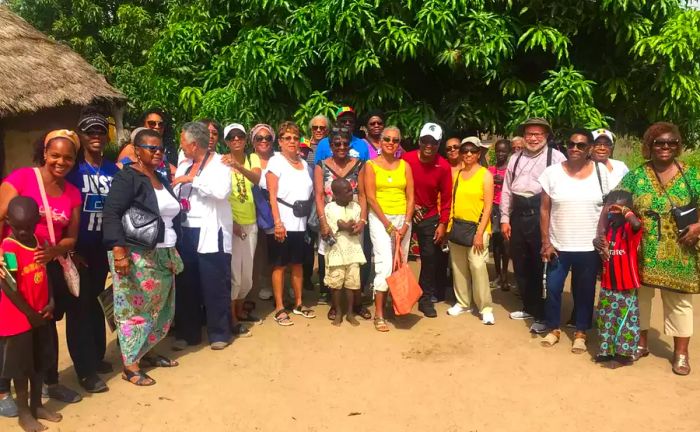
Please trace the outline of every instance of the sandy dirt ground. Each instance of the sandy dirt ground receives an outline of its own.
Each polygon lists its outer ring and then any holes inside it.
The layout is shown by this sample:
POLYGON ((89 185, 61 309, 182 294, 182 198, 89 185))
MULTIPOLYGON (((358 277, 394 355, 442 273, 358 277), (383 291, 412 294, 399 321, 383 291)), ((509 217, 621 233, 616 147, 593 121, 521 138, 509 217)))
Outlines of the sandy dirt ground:
MULTIPOLYGON (((590 360, 596 346, 595 337, 589 344, 589 354, 575 355, 570 352, 572 332, 567 330, 560 344, 552 348, 541 348, 538 336, 529 335, 526 322, 509 320, 507 314, 520 304, 513 293, 496 290, 494 294, 496 326, 484 326, 474 315, 446 316, 447 303, 439 303, 437 319, 427 319, 418 313, 390 320, 391 331, 380 335, 367 320, 356 329, 345 323, 337 329, 324 318, 329 306, 315 306, 318 318, 312 320, 294 317, 295 325, 284 329, 272 321, 270 302, 258 302, 258 312, 267 318, 263 325, 254 327, 254 337, 238 340, 225 350, 216 352, 203 345, 180 353, 171 352, 169 338, 158 347, 161 353, 178 358, 179 368, 151 370, 150 375, 158 381, 154 387, 138 388, 122 380, 117 372, 105 377, 111 391, 94 395, 84 394, 83 402, 67 406, 51 401, 46 405, 63 413, 63 422, 49 425, 51 431, 311 431, 585 431, 700 431, 700 360, 690 363, 697 368, 689 377, 677 377, 671 371, 672 340, 655 330, 650 331, 650 355, 633 366, 616 370, 604 369, 590 360)), ((61 349, 61 381, 75 389, 79 388, 64 345, 61 349)), ((113 334, 109 338, 108 358, 118 370, 118 353, 113 334)), ((656 296, 652 324, 662 330, 661 304, 656 296)), ((0 432, 19 430, 14 419, 0 419, 0 432)), ((568 317, 572 299, 566 293, 564 315, 568 317)), ((700 328, 700 304, 695 313, 695 332, 700 328)), ((699 349, 697 343, 691 345, 691 355, 699 349)))

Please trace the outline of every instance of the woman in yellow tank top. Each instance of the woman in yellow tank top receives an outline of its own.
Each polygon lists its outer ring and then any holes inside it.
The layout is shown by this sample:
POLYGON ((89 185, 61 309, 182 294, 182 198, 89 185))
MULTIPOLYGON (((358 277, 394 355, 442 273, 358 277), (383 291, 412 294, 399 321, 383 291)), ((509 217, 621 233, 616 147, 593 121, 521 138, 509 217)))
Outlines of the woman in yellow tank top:
POLYGON ((474 222, 478 224, 472 247, 463 246, 450 241, 449 245, 456 302, 448 311, 448 315, 455 316, 471 311, 473 302, 481 315, 483 324, 490 325, 495 323, 486 261, 488 257, 488 243, 491 231, 490 220, 493 197, 493 177, 487 169, 479 165, 480 148, 471 142, 463 140, 460 149, 464 162, 464 167, 456 177, 454 185, 452 211, 449 229, 451 230, 452 220, 457 219, 474 222))
POLYGON ((369 221, 370 237, 372 242, 375 271, 374 285, 375 297, 375 328, 379 331, 385 332, 389 330, 383 315, 385 299, 388 288, 386 280, 391 274, 395 247, 401 247, 403 259, 407 260, 412 217, 414 206, 413 179, 410 166, 403 161, 394 157, 401 140, 400 130, 395 127, 386 127, 381 136, 381 154, 367 164, 365 175, 365 191, 370 210, 368 217, 369 221), (400 239, 399 246, 395 241, 397 231, 400 239))

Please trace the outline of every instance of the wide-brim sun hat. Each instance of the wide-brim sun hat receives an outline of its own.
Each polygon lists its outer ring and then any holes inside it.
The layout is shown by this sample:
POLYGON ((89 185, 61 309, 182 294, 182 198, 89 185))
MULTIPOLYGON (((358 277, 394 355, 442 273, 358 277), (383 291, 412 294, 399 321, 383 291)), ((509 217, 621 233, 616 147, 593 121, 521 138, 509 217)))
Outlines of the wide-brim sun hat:
POLYGON ((545 127, 550 137, 553 133, 552 127, 546 119, 539 117, 534 117, 526 120, 526 121, 519 125, 517 131, 519 136, 524 136, 524 131, 527 126, 540 126, 545 127))

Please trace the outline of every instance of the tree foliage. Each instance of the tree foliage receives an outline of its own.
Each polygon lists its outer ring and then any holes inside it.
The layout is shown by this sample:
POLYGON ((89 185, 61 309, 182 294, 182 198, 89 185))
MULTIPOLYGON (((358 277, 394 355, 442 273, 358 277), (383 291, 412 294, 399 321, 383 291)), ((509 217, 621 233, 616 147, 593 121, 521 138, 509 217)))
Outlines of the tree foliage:
POLYGON ((353 104, 359 112, 377 107, 389 112, 391 122, 414 134, 424 120, 436 119, 456 128, 506 133, 527 116, 549 117, 557 127, 607 125, 620 132, 638 133, 651 121, 666 119, 678 123, 687 134, 700 133, 700 12, 686 8, 680 0, 570 0, 562 3, 542 0, 297 0, 108 0, 9 0, 10 6, 40 29, 69 44, 88 59, 128 96, 135 112, 157 104, 171 111, 179 121, 204 116, 249 123, 293 118, 304 123, 317 113, 330 113, 337 104, 353 104))

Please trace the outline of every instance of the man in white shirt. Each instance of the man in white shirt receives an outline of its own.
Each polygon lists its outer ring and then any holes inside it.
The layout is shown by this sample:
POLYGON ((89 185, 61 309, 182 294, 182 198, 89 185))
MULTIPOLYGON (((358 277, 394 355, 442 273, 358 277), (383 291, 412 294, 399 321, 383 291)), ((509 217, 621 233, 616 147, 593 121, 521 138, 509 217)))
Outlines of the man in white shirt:
POLYGON ((177 168, 173 186, 180 199, 182 228, 177 247, 186 269, 178 275, 177 284, 175 321, 176 341, 173 349, 184 349, 187 344, 194 345, 201 343, 201 326, 203 322, 203 306, 206 311, 206 323, 209 342, 212 349, 219 350, 229 345, 232 337, 230 304, 231 292, 231 262, 232 214, 228 199, 231 192, 231 182, 227 181, 230 175, 230 168, 221 162, 221 156, 208 150, 209 140, 209 130, 198 121, 184 124, 181 135, 181 148, 186 158, 177 168))

